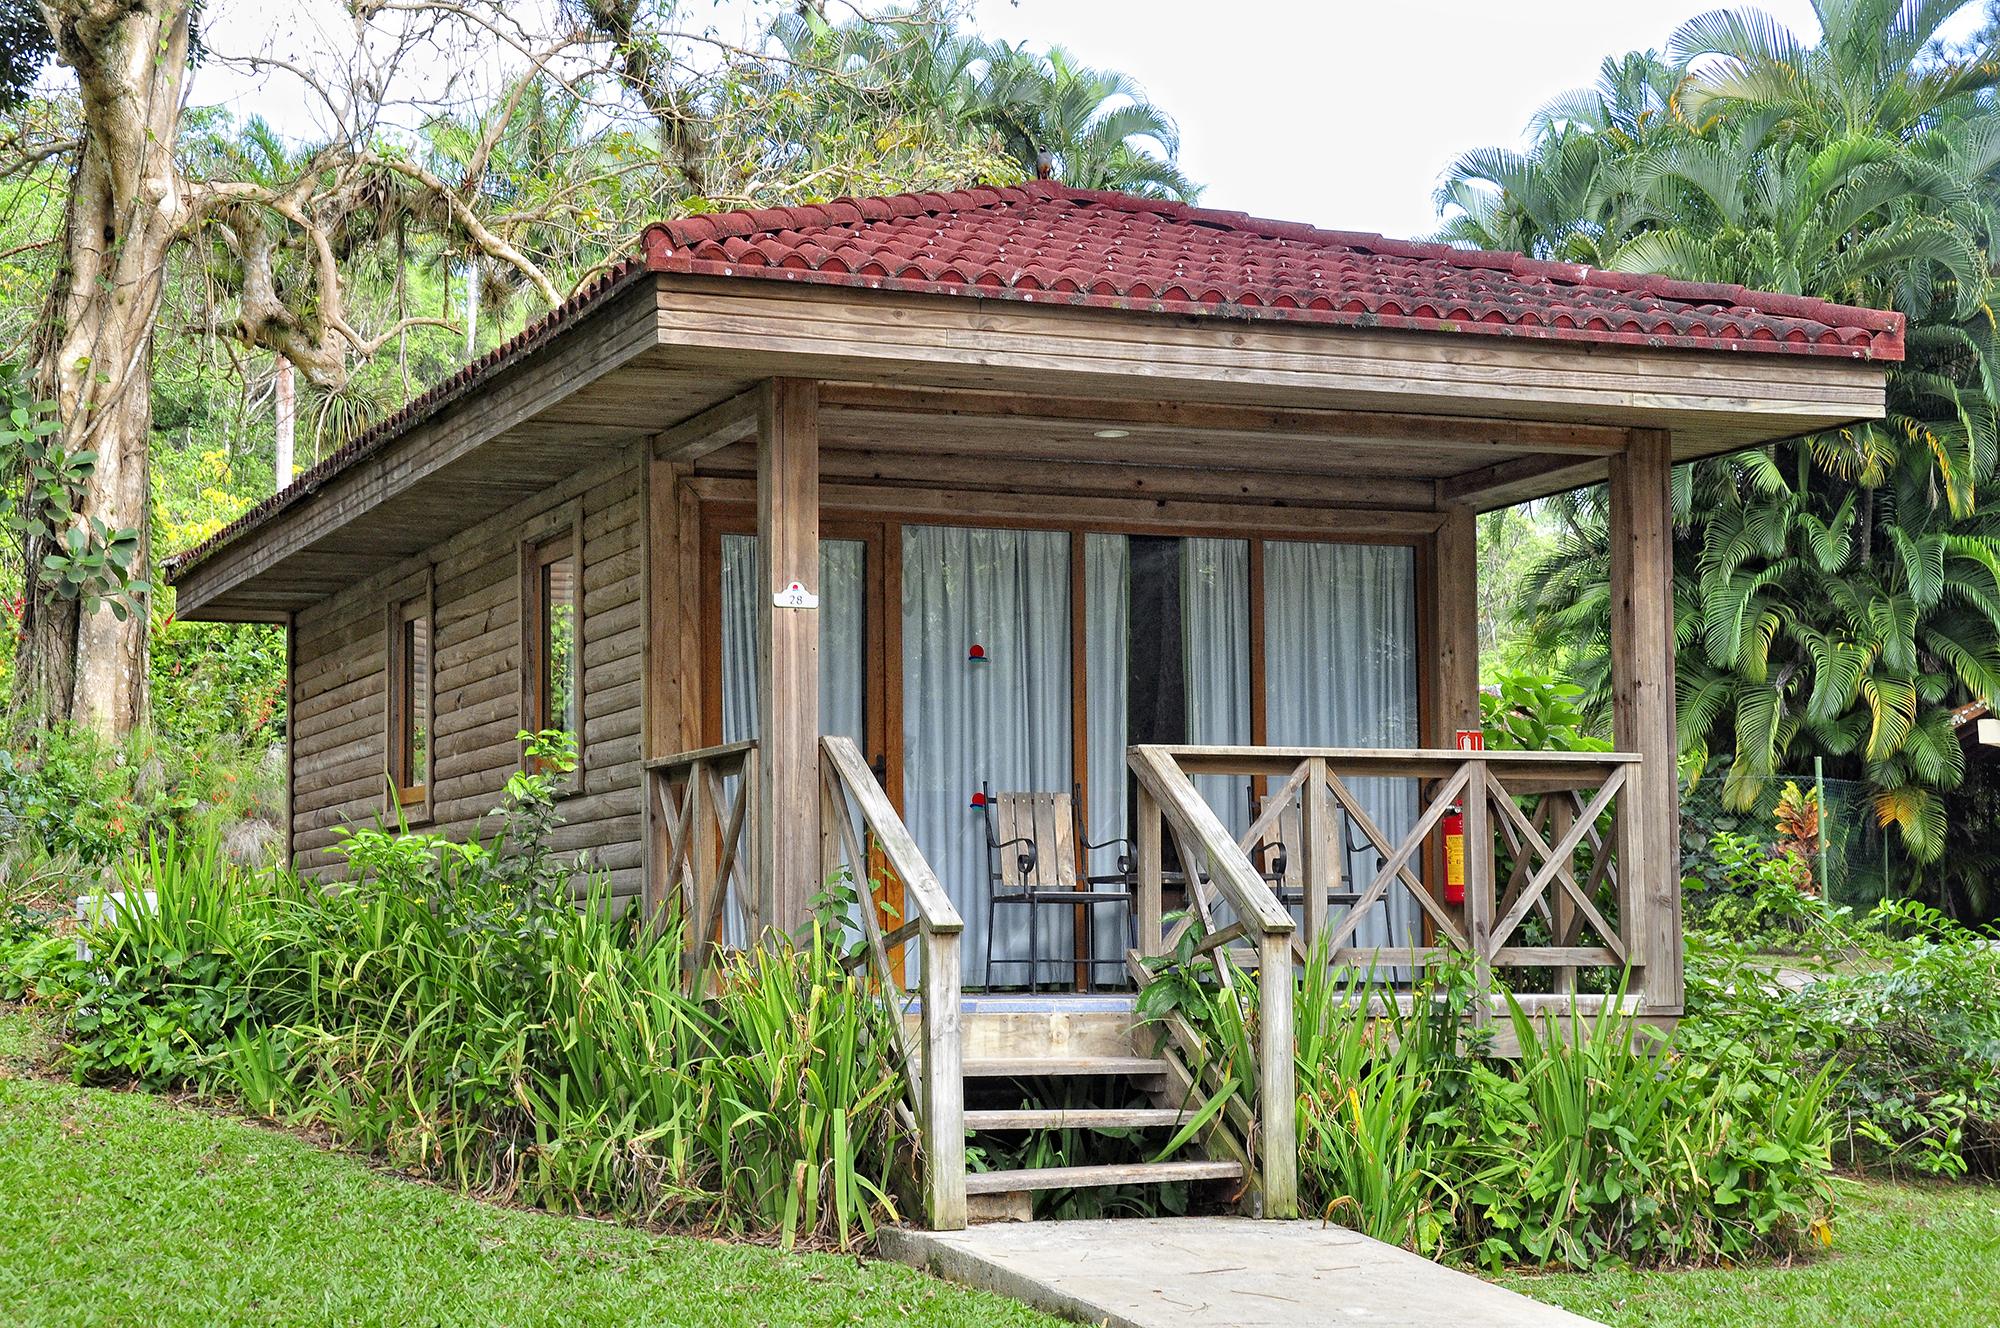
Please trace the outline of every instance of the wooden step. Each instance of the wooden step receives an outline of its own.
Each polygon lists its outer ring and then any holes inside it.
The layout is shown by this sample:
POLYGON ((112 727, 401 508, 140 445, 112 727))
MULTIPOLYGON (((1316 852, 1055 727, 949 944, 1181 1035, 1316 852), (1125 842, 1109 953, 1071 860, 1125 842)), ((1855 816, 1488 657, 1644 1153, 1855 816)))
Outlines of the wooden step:
POLYGON ((966 1078, 1106 1076, 1154 1077, 1165 1073, 1165 1062, 1156 1058, 1109 1056, 1088 1056, 1084 1057, 1040 1057, 968 1058, 963 1063, 963 1073, 966 1078))
POLYGON ((1235 1161, 1190 1160, 1182 1161, 1045 1168, 969 1173, 966 1178, 966 1191, 969 1196, 1023 1191, 1241 1178, 1243 1170, 1235 1161))
POLYGON ((1174 1108, 1032 1108, 1008 1110, 967 1110, 964 1114, 965 1128, 989 1131, 1047 1129, 1169 1128, 1183 1122, 1184 1113, 1174 1108))

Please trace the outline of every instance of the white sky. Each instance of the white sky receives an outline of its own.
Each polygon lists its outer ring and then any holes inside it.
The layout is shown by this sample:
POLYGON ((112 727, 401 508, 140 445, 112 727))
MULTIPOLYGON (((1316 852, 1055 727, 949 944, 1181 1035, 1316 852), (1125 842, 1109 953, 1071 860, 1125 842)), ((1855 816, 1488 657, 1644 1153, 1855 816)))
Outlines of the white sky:
MULTIPOLYGON (((976 0, 978 27, 990 37, 1064 45, 1087 64, 1117 68, 1140 80, 1152 100, 1176 116, 1182 132, 1181 166, 1205 188, 1203 204, 1268 217, 1407 238, 1426 233, 1437 224, 1431 196, 1449 163, 1469 148, 1516 143, 1530 115, 1555 95, 1591 83, 1604 56, 1665 45, 1674 28, 1696 14, 1731 5, 1713 0, 1250 0, 976 0)), ((1761 7, 1804 38, 1818 33, 1809 0, 1758 0, 1761 7)), ((1961 39, 1978 21, 1980 5, 1959 14, 1949 35, 1961 39)))
MULTIPOLYGON (((1124 70, 1181 124, 1181 167, 1204 187, 1203 204, 1277 218, 1410 238, 1434 229, 1433 192, 1451 160, 1472 147, 1516 143, 1530 115, 1556 94, 1591 83, 1604 56, 1663 47, 1674 28, 1720 0, 1307 0, 971 0, 976 27, 988 37, 1063 45, 1085 63, 1124 70)), ((210 0, 208 21, 226 29, 211 44, 233 50, 262 46, 268 53, 305 61, 353 31, 335 0, 210 0)), ((312 115, 289 86, 284 93, 212 64, 198 73, 191 94, 196 104, 225 104, 237 114, 262 113, 285 132, 310 135, 312 115)), ((732 36, 743 31, 744 10, 730 0, 686 0, 687 7, 732 36)), ((1809 0, 1764 0, 1761 6, 1804 38, 1817 33, 1809 0)), ((1961 39, 1976 26, 1982 6, 1972 3, 1960 14, 1946 35, 1961 39)))

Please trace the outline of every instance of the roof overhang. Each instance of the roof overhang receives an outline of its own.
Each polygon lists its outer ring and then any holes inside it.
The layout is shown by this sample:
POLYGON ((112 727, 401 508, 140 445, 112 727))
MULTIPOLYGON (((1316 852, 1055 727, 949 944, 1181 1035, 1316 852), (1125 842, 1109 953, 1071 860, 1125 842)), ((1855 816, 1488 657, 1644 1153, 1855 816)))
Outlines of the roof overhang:
POLYGON ((1036 456, 1053 486, 1092 468, 1160 467, 1197 495, 1213 487, 1217 464, 1303 486, 1332 506, 1350 489, 1353 507, 1500 507, 1599 480, 1634 428, 1671 430, 1676 460, 1688 460, 1881 417, 1885 365, 1863 358, 1670 349, 1324 325, 1210 311, 1175 313, 1103 308, 677 272, 632 266, 366 439, 169 569, 184 618, 274 621, 400 562, 593 466, 624 456, 774 376, 822 381, 822 441, 831 471, 848 483, 935 484, 952 476, 941 454, 1036 456))

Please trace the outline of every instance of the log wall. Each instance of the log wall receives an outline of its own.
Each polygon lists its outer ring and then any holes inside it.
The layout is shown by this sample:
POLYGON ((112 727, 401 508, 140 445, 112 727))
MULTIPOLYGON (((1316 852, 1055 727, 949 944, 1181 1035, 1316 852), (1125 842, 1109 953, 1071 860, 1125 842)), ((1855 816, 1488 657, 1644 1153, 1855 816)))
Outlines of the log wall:
POLYGON ((460 839, 485 830, 480 819, 499 801, 507 776, 519 767, 521 715, 521 544, 568 502, 580 500, 583 516, 583 648, 584 766, 579 790, 560 803, 564 822, 552 840, 562 850, 588 850, 589 861, 609 875, 615 894, 636 897, 642 888, 641 743, 645 502, 640 448, 630 458, 586 472, 296 616, 292 724, 294 775, 292 834, 296 866, 319 875, 339 873, 336 827, 371 824, 387 810, 385 775, 388 743, 386 662, 389 606, 419 592, 427 570, 435 578, 433 823, 426 827, 460 839))

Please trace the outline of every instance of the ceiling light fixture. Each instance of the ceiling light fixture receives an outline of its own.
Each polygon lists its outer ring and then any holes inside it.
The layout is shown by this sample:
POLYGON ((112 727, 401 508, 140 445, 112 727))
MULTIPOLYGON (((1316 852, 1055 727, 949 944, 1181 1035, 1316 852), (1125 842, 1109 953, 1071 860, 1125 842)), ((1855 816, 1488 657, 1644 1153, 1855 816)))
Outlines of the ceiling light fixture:
POLYGON ((1129 436, 1129 430, 1117 428, 1104 428, 1094 431, 1094 437, 1101 439, 1121 439, 1129 436))

